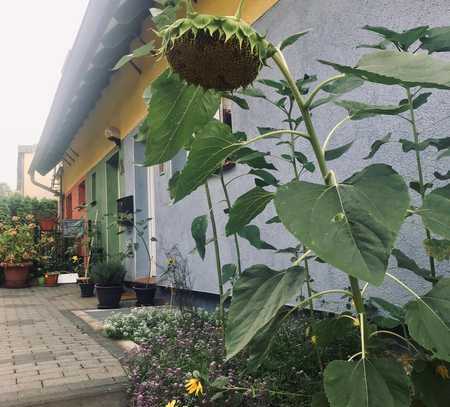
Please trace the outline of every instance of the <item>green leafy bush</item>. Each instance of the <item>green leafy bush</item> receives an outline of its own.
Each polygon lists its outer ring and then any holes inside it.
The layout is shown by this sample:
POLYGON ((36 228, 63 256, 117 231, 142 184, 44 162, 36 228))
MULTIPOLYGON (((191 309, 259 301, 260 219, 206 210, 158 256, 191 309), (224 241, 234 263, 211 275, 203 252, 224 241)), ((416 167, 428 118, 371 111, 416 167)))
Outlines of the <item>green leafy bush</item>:
POLYGON ((95 264, 92 268, 90 276, 95 283, 100 286, 115 286, 122 285, 124 279, 127 271, 125 267, 121 263, 117 262, 104 262, 95 264))

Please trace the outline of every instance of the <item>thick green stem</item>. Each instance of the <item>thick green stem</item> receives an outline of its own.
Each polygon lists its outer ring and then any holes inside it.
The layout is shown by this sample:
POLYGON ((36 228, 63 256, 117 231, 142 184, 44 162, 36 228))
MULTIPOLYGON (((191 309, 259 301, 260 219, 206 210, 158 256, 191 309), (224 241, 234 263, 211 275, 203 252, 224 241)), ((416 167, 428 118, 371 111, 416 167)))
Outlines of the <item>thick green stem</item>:
MULTIPOLYGON (((324 182, 328 185, 334 185, 336 181, 334 176, 330 178, 325 158, 324 150, 322 148, 314 127, 309 109, 305 103, 281 51, 277 50, 273 57, 273 59, 279 68, 289 85, 301 112, 306 127, 310 142, 316 157, 324 182)), ((362 314, 364 319, 366 318, 365 312, 365 308, 360 289, 358 279, 350 277, 351 286, 354 304, 356 309, 359 314, 362 314)), ((366 331, 364 335, 368 335, 366 331)), ((321 84, 317 87, 320 88, 321 84)))
MULTIPOLYGON (((240 275, 242 271, 241 260, 241 256, 239 242, 237 234, 233 234, 234 238, 236 252, 237 260, 237 269, 238 275, 240 275)), ((223 172, 220 173, 220 178, 224 193, 225 198, 227 203, 228 210, 230 211, 232 206, 228 191, 228 189, 224 179, 223 172)))
POLYGON ((219 317, 222 322, 224 322, 224 301, 223 296, 224 292, 223 285, 223 280, 221 266, 220 249, 219 245, 217 227, 214 213, 212 203, 211 195, 208 183, 208 181, 205 181, 205 188, 208 206, 212 228, 214 241, 215 253, 216 264, 219 286, 220 299, 219 312, 219 317))
POLYGON ((246 0, 241 0, 236 13, 235 16, 237 19, 241 19, 243 6, 245 1, 246 0))
MULTIPOLYGON (((421 154, 418 147, 420 141, 419 138, 419 133, 417 129, 416 121, 411 92, 408 87, 406 90, 408 100, 413 134, 415 146, 415 151, 416 161, 419 179, 419 185, 421 198, 423 203, 425 196, 425 183, 423 173, 423 169, 421 159, 421 154)), ((429 256, 430 269, 433 280, 433 285, 435 284, 436 276, 436 270, 434 258, 431 256, 429 256)), ((427 239, 431 239, 431 233, 429 229, 425 227, 425 231, 427 239)))

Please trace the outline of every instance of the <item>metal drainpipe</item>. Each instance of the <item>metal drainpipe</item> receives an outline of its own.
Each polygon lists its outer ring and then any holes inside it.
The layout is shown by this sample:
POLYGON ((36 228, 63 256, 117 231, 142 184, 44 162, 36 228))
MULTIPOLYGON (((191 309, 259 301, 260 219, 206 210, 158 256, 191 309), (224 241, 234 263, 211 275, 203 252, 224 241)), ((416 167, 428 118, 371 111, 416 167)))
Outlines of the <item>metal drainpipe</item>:
POLYGON ((60 191, 55 190, 50 187, 46 186, 47 185, 42 184, 35 180, 35 170, 31 170, 29 173, 31 182, 40 188, 52 193, 60 198, 62 197, 62 192, 60 191))

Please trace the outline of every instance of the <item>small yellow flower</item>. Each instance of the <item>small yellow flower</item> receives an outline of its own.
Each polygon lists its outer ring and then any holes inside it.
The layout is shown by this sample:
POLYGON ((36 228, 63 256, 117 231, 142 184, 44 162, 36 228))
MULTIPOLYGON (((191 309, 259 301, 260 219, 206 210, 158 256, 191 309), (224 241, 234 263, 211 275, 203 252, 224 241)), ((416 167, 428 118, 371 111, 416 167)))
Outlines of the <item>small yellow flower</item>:
POLYGON ((200 380, 195 378, 193 378, 186 381, 185 387, 188 394, 195 394, 195 396, 202 395, 203 393, 203 388, 202 384, 200 380))
POLYGON ((177 400, 171 400, 173 401, 168 402, 166 406, 167 407, 177 407, 178 404, 176 403, 178 403, 177 400))
POLYGON ((72 256, 71 260, 72 258, 72 262, 77 262, 78 260, 78 256, 74 255, 75 256, 72 256))
POLYGON ((439 375, 442 379, 447 380, 449 380, 450 378, 449 372, 446 366, 442 365, 438 365, 435 370, 437 375, 439 375))
POLYGON ((318 339, 316 335, 313 335, 310 339, 310 340, 312 344, 312 345, 316 346, 317 345, 317 341, 318 339))

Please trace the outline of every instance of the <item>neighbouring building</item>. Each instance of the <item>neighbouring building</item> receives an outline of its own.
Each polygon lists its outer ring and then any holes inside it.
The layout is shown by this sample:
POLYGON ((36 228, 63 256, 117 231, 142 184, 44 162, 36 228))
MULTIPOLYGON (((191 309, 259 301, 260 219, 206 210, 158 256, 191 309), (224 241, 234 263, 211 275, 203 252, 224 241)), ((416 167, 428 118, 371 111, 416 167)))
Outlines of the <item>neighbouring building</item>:
MULTIPOLYGON (((136 130, 146 114, 146 106, 142 97, 145 89, 167 66, 166 61, 151 57, 139 58, 115 73, 112 68, 122 55, 155 38, 149 10, 153 2, 149 0, 91 0, 74 45, 68 57, 58 89, 32 164, 32 170, 45 175, 62 163, 61 187, 64 194, 65 218, 85 217, 92 223, 97 223, 104 252, 111 258, 126 250, 129 243, 140 243, 133 229, 119 235, 113 221, 117 214, 118 200, 124 201, 136 211, 137 220, 151 219, 145 238, 152 257, 150 266, 143 246, 139 245, 135 256, 126 260, 128 269, 127 280, 134 280, 151 272, 155 277, 165 269, 167 253, 175 244, 187 259, 195 292, 217 294, 217 282, 213 251, 210 245, 204 262, 193 250, 194 244, 191 234, 192 218, 208 213, 204 192, 200 189, 181 202, 173 205, 168 192, 168 182, 173 173, 184 166, 185 156, 181 153, 170 162, 151 168, 135 165, 143 162, 145 146, 135 140, 136 130)), ((355 48, 358 44, 376 42, 371 33, 357 29, 365 25, 386 25, 399 30, 422 24, 437 26, 448 24, 448 5, 446 0, 438 0, 425 9, 421 0, 365 2, 363 8, 360 0, 323 1, 304 0, 249 0, 242 16, 275 43, 296 32, 312 28, 311 32, 285 53, 296 77, 302 77, 306 72, 325 79, 335 73, 329 68, 318 63, 317 58, 354 64, 362 51, 355 48), (414 9, 416 13, 405 13, 404 9, 414 9)), ((390 131, 400 135, 409 131, 405 124, 393 119, 386 121, 373 119, 350 124, 342 131, 338 146, 355 138, 354 146, 342 159, 331 165, 342 180, 367 164, 364 160, 374 140, 390 131)), ((257 126, 280 128, 282 119, 271 107, 259 99, 248 99, 250 111, 244 111, 235 105, 223 107, 228 121, 231 117, 234 130, 244 131, 249 135, 257 134, 257 126)), ((260 252, 241 239, 243 267, 262 262, 280 270, 290 264, 290 256, 269 250, 260 252)), ((292 246, 293 240, 281 226, 265 225, 276 214, 270 207, 258 220, 263 239, 281 248, 292 246)), ((354 91, 350 98, 375 103, 397 103, 401 96, 396 88, 368 87, 354 91)), ((313 274, 317 288, 347 286, 346 276, 326 265, 314 263, 313 274)), ((200 0, 195 4, 199 10, 208 13, 226 15, 234 14, 240 0, 200 0)), ((314 116, 319 132, 326 134, 345 114, 336 107, 315 110, 314 116)), ((402 231, 399 244, 404 252, 414 255, 423 240, 422 231, 408 223, 402 231)), ((377 157, 414 178, 410 162, 400 159, 398 147, 393 147, 377 157)), ((224 263, 236 262, 232 239, 221 236, 220 243, 224 263)), ((431 118, 445 116, 444 97, 438 91, 429 111, 431 118)), ((219 181, 211 179, 211 188, 218 214, 223 214, 223 194, 219 181)), ((232 201, 252 187, 247 176, 230 186, 232 201)), ((405 272, 402 276, 405 281, 421 290, 426 284, 411 273, 405 272)), ((383 286, 373 291, 380 295, 407 297, 395 288, 383 286)), ((290 180, 288 167, 277 162, 280 180, 290 180)), ((273 144, 261 141, 260 148, 271 152, 274 160, 282 151, 273 150, 273 144)), ((265 67, 262 78, 278 77, 276 70, 265 67)), ((226 172, 227 180, 240 175, 238 168, 226 172)), ((219 230, 223 230, 227 217, 219 216, 219 230)), ((441 131, 450 129, 447 122, 442 124, 441 131)), ((318 175, 307 175, 313 181, 318 175)))
MULTIPOLYGON (((37 185, 33 181, 29 173, 30 168, 36 149, 36 145, 18 145, 17 166, 17 192, 24 196, 34 198, 54 198, 55 196, 53 193, 37 185)), ((54 185, 54 171, 51 171, 44 175, 38 174, 35 177, 37 182, 50 188, 54 185)))

